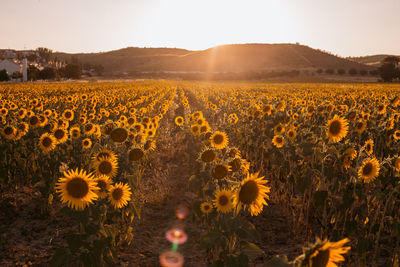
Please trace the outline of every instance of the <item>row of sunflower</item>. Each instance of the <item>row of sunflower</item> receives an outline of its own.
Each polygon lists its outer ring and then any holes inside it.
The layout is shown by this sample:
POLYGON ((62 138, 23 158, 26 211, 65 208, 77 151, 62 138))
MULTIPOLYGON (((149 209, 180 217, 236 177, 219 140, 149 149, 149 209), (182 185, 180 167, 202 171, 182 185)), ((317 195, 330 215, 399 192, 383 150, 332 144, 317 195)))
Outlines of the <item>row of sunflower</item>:
POLYGON ((2 88, 0 110, 2 123, 1 150, 6 158, 2 162, 1 185, 2 189, 14 190, 23 185, 33 185, 39 188, 42 194, 40 205, 43 213, 49 212, 52 206, 59 206, 53 196, 58 195, 62 203, 68 206, 57 211, 71 217, 76 223, 72 230, 65 235, 67 246, 58 248, 55 253, 51 262, 52 266, 81 262, 86 266, 110 265, 114 263, 117 248, 125 244, 130 244, 133 238, 131 225, 134 217, 140 216, 140 209, 136 197, 140 189, 140 178, 148 164, 149 154, 155 147, 161 120, 171 104, 175 89, 167 84, 162 88, 151 82, 113 84, 74 84, 22 85, 21 87, 6 85, 2 88))
POLYGON ((399 183, 400 159, 398 153, 400 147, 399 106, 400 100, 398 86, 379 86, 316 84, 277 84, 269 86, 232 88, 220 88, 211 92, 207 90, 197 90, 199 99, 207 109, 215 112, 212 116, 218 125, 226 125, 225 130, 245 155, 263 175, 270 177, 271 186, 274 190, 270 194, 271 200, 278 203, 291 219, 292 230, 295 235, 309 239, 315 236, 323 236, 330 239, 337 239, 343 236, 349 236, 354 242, 357 249, 353 251, 352 260, 363 267, 370 262, 376 265, 382 264, 389 266, 398 262, 398 257, 400 234, 399 197, 399 183))
MULTIPOLYGON (((260 242, 260 236, 254 226, 246 217, 246 209, 251 216, 260 215, 269 198, 270 187, 265 184, 269 182, 257 173, 249 173, 250 163, 241 156, 241 151, 237 148, 229 145, 228 135, 222 131, 212 131, 208 122, 201 111, 197 111, 190 114, 184 114, 175 118, 175 124, 187 131, 187 146, 196 161, 192 161, 192 175, 189 180, 189 188, 198 195, 199 200, 194 202, 195 221, 201 226, 205 233, 201 241, 201 247, 206 250, 208 257, 208 262, 214 266, 246 266, 258 257, 262 256, 263 252, 254 242, 260 242)), ((266 266, 300 266, 315 266, 323 257, 327 266, 344 260, 342 254, 346 253, 350 248, 343 245, 350 240, 344 239, 337 243, 319 240, 306 249, 304 253, 292 262, 288 262, 286 258, 277 258, 267 262, 266 266)), ((183 89, 180 93, 181 103, 186 110, 190 110, 189 102, 183 89)), ((216 111, 216 105, 208 101, 207 106, 212 111, 216 111)), ((232 123, 239 119, 235 114, 227 118, 232 123)), ((206 100, 203 94, 197 97, 198 102, 206 100)), ((187 95, 193 97, 193 91, 186 91, 187 95)))

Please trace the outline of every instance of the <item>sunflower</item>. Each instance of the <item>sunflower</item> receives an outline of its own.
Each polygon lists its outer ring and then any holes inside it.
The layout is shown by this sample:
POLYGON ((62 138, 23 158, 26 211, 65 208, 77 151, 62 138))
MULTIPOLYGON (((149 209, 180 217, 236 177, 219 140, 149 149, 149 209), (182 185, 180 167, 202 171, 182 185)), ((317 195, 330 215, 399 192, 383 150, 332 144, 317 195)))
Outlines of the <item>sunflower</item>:
POLYGON ((53 134, 57 141, 57 144, 60 144, 65 142, 68 138, 68 136, 67 131, 62 128, 60 128, 56 129, 53 133, 53 134))
POLYGON ((192 124, 190 129, 191 133, 195 136, 198 136, 200 133, 200 126, 196 124, 192 124))
POLYGON ((365 183, 368 183, 372 181, 379 175, 380 165, 377 159, 375 158, 371 158, 364 160, 364 161, 358 172, 358 176, 362 179, 363 179, 365 183))
POLYGON ((113 186, 113 185, 110 186, 109 193, 109 199, 114 208, 117 209, 121 208, 127 205, 128 203, 131 199, 131 190, 128 184, 118 183, 113 186))
POLYGON ((80 128, 78 127, 72 127, 69 132, 70 135, 72 139, 76 139, 75 140, 80 138, 81 134, 80 128))
POLYGON ((268 205, 266 201, 270 197, 266 194, 270 192, 270 187, 264 185, 269 181, 264 179, 264 177, 258 177, 259 172, 253 174, 247 174, 247 178, 242 181, 240 187, 236 192, 235 201, 238 205, 238 210, 240 210, 242 205, 249 208, 251 216, 257 216, 262 210, 264 205, 268 205))
POLYGON ((231 211, 234 207, 233 198, 234 200, 234 194, 231 190, 223 189, 218 189, 215 194, 215 198, 213 201, 213 203, 217 211, 224 213, 227 213, 231 211))
POLYGON ((326 241, 321 244, 318 244, 316 249, 312 253, 307 260, 303 266, 312 267, 337 267, 336 263, 342 262, 346 259, 341 255, 348 252, 352 248, 343 246, 349 241, 348 237, 337 242, 330 242, 326 241))
POLYGON ((346 136, 348 132, 348 124, 347 120, 336 115, 335 115, 333 119, 329 120, 327 124, 327 137, 334 142, 338 142, 346 136))
POLYGON ((90 135, 94 133, 96 130, 96 129, 95 125, 91 123, 88 123, 84 125, 84 132, 86 135, 90 135))
POLYGON ((365 152, 368 153, 366 154, 370 156, 373 152, 374 142, 372 139, 368 139, 370 140, 366 141, 364 146, 365 148, 365 152))
POLYGON ((395 140, 399 140, 400 138, 400 130, 396 130, 393 134, 393 136, 395 140))
POLYGON ((202 151, 199 157, 200 160, 205 163, 213 162, 216 158, 216 154, 214 150, 210 149, 204 149, 206 150, 202 151))
POLYGON ((348 147, 350 148, 347 148, 344 152, 345 155, 349 155, 351 160, 354 160, 355 159, 357 155, 357 151, 352 147, 348 147))
POLYGON ((117 160, 115 158, 114 160, 108 157, 100 157, 98 161, 94 163, 94 167, 95 171, 98 176, 102 175, 106 175, 110 177, 111 178, 115 176, 117 174, 118 164, 117 160))
POLYGON ((63 112, 62 116, 65 120, 72 121, 74 118, 74 112, 72 111, 73 110, 67 109, 63 112))
POLYGON ((385 113, 386 113, 386 105, 384 104, 380 104, 377 109, 377 114, 381 115, 385 113))
POLYGON ((273 144, 278 148, 279 148, 283 147, 284 143, 284 137, 280 135, 275 135, 272 140, 273 144))
POLYGON ((113 151, 105 149, 101 149, 97 154, 92 157, 92 161, 94 165, 97 161, 98 163, 102 157, 110 158, 112 162, 113 161, 118 159, 116 155, 113 151))
POLYGON ((218 179, 222 179, 226 177, 227 177, 228 173, 230 170, 230 166, 225 165, 221 164, 217 164, 212 168, 211 173, 213 178, 218 179))
POLYGON ((397 157, 394 161, 394 166, 396 170, 400 172, 400 157, 397 157))
POLYGON ((98 176, 95 180, 99 189, 96 193, 100 199, 105 198, 107 197, 111 184, 111 180, 108 176, 104 175, 100 175, 102 176, 98 176))
POLYGON ((40 126, 40 121, 38 117, 34 115, 30 117, 28 121, 29 126, 32 128, 36 128, 40 126))
POLYGON ((79 171, 77 170, 71 170, 64 173, 64 177, 60 178, 59 179, 56 185, 56 191, 60 196, 63 203, 68 203, 68 206, 76 210, 82 210, 91 203, 98 198, 96 191, 100 189, 96 186, 96 182, 92 179, 92 174, 87 174, 84 170, 79 171))
POLYGON ((92 145, 92 141, 88 138, 86 138, 82 140, 82 147, 85 149, 89 149, 92 145))
POLYGON ((149 151, 153 151, 156 147, 156 142, 153 140, 148 140, 144 145, 144 147, 143 145, 144 150, 149 151))
POLYGON ((6 139, 12 139, 10 140, 14 139, 17 133, 17 129, 15 127, 8 125, 3 128, 2 133, 6 139))
POLYGON ((200 126, 200 134, 203 134, 209 132, 211 129, 207 122, 206 123, 200 126))
POLYGON ((262 110, 263 114, 271 115, 272 110, 272 106, 268 104, 269 105, 265 105, 262 110))
POLYGON ((145 155, 144 151, 140 148, 134 148, 130 150, 128 156, 129 161, 131 161, 131 162, 140 160, 145 155))
POLYGON ((217 149, 221 149, 225 148, 228 144, 229 141, 227 136, 225 132, 215 131, 215 132, 210 138, 212 148, 213 147, 217 149))
POLYGON ((48 152, 52 150, 56 147, 57 142, 56 138, 52 135, 48 133, 43 133, 45 134, 42 134, 39 140, 39 145, 40 147, 44 152, 48 152))
POLYGON ((294 129, 289 129, 286 134, 286 135, 288 138, 288 139, 292 141, 296 138, 297 134, 296 130, 294 129))
POLYGON ((112 130, 110 134, 110 138, 115 142, 120 143, 124 142, 128 137, 128 131, 124 128, 116 128, 112 130))
POLYGON ((355 128, 356 132, 360 134, 364 132, 366 128, 366 121, 362 120, 360 120, 355 124, 355 128))
POLYGON ((285 131, 285 130, 284 126, 280 123, 274 127, 274 134, 277 135, 282 135, 285 131))
POLYGON ((204 202, 200 205, 200 209, 203 214, 207 214, 212 212, 213 208, 212 204, 208 202, 204 202))

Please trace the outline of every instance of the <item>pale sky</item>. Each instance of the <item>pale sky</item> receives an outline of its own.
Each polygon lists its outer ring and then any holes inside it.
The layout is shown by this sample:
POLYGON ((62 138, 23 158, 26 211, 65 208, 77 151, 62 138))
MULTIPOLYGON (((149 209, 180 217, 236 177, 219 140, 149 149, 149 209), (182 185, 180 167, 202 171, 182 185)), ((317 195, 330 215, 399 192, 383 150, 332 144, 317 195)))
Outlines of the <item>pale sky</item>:
POLYGON ((47 0, 0 0, 0 48, 23 49, 35 49, 40 46, 49 48, 54 51, 73 52, 94 52, 114 50, 130 46, 147 47, 174 47, 192 50, 200 50, 223 44, 242 43, 293 43, 297 42, 344 56, 358 56, 376 54, 393 54, 400 55, 400 0, 222 0, 47 0))

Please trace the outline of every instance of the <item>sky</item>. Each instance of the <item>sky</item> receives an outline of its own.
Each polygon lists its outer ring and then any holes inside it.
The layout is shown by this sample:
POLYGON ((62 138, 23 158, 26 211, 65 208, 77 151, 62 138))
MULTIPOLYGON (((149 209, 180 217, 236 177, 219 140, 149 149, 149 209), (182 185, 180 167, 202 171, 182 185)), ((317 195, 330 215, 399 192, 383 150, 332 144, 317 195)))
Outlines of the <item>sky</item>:
POLYGON ((327 51, 343 57, 379 54, 400 54, 400 0, 232 0, 76 0, 0 0, 0 48, 20 49, 35 49, 39 47, 46 47, 56 51, 75 53, 82 52, 97 52, 114 50, 131 46, 144 47, 174 47, 192 50, 203 50, 217 45, 243 43, 298 43, 327 51))

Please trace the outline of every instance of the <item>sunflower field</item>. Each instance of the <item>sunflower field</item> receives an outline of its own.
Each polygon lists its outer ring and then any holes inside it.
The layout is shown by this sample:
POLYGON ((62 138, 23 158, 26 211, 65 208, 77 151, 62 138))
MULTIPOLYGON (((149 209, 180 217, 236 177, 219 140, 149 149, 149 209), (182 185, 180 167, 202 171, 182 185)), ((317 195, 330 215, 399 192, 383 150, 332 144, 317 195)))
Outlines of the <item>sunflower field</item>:
POLYGON ((285 84, 160 81, 128 82, 0 84, 0 154, 0 266, 291 266, 295 267, 374 266, 399 266, 400 236, 400 86, 383 84, 285 84))

